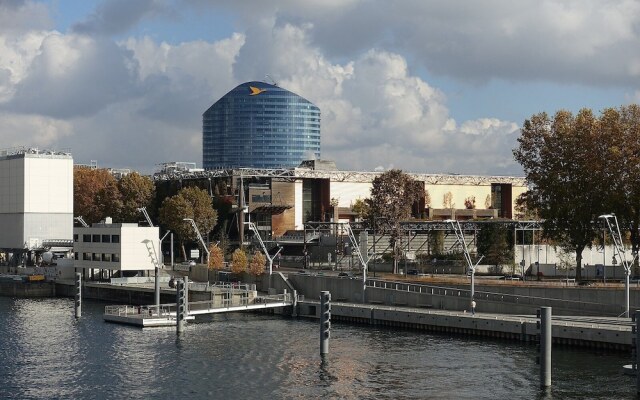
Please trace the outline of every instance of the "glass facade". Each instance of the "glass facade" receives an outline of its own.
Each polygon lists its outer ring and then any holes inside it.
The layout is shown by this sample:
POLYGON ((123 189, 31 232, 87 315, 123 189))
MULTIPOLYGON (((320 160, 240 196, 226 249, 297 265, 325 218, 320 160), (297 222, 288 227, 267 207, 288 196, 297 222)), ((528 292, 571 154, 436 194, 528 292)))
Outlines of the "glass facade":
POLYGON ((203 168, 209 169, 247 167, 262 168, 297 167, 301 161, 320 157, 320 109, 307 100, 282 88, 262 82, 247 82, 236 87, 211 106, 203 115, 203 168))

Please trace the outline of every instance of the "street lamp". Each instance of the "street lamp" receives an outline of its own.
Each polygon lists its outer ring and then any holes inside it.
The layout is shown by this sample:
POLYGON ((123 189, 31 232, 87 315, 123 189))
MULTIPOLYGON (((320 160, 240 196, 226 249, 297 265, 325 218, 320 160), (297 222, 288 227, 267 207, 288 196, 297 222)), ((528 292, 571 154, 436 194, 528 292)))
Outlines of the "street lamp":
POLYGON ((199 231, 195 222, 192 218, 183 218, 183 221, 190 222, 190 223, 196 234, 199 240, 202 245, 207 256, 206 259, 207 269, 209 265, 209 261, 210 253, 199 231))
POLYGON ((269 253, 265 245, 257 228, 254 223, 250 222, 243 223, 248 226, 251 231, 253 231, 262 247, 264 253, 269 262, 269 274, 271 277, 273 270, 273 261, 283 249, 283 247, 279 246, 277 251, 272 257, 269 253))
POLYGON ((457 242, 461 243, 463 250, 465 259, 467 263, 468 268, 471 274, 470 304, 474 301, 475 287, 475 269, 484 257, 485 256, 481 256, 475 264, 472 262, 470 254, 467 247, 463 232, 459 223, 460 222, 456 220, 449 219, 444 221, 446 223, 450 223, 453 230, 456 235, 457 242))
MULTIPOLYGON (((172 232, 169 230, 165 233, 165 235, 160 238, 160 246, 161 262, 164 267, 164 254, 162 250, 162 244, 163 240, 172 232)), ((171 253, 171 258, 173 261, 173 248, 170 249, 171 253)))
MULTIPOLYGON (((625 317, 629 317, 629 290, 631 267, 625 256, 625 251, 618 223, 617 218, 614 214, 605 214, 599 216, 598 219, 603 219, 606 223, 614 244, 614 251, 613 260, 614 266, 616 261, 616 254, 617 254, 621 264, 623 265, 625 272, 625 311, 624 313, 625 317)), ((633 261, 631 263, 635 261, 636 254, 633 261)))

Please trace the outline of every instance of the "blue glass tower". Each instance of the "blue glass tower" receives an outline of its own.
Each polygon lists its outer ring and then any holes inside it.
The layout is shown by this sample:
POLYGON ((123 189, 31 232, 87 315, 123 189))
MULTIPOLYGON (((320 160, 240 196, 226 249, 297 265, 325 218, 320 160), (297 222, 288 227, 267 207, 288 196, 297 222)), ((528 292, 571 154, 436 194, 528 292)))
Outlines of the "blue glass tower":
POLYGON ((226 94, 203 113, 203 168, 208 169, 246 167, 262 168, 295 167, 303 160, 320 157, 320 109, 307 100, 278 86, 256 81, 241 84, 226 94))

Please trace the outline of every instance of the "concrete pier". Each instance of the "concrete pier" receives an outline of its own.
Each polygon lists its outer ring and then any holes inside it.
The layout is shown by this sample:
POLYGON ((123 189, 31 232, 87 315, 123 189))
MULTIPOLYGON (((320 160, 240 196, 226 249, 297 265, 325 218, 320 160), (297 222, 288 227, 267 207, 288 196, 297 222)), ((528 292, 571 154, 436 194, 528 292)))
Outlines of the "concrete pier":
MULTIPOLYGON (((420 330, 446 334, 489 337, 501 339, 535 343, 537 339, 538 330, 536 325, 537 319, 535 315, 516 315, 477 313, 474 317, 470 313, 405 307, 395 307, 379 305, 332 302, 332 320, 371 325, 420 330)), ((552 342, 557 344, 629 351, 631 344, 631 321, 623 318, 555 316, 552 331, 552 342)), ((305 300, 298 303, 299 317, 320 318, 320 302, 305 300)))

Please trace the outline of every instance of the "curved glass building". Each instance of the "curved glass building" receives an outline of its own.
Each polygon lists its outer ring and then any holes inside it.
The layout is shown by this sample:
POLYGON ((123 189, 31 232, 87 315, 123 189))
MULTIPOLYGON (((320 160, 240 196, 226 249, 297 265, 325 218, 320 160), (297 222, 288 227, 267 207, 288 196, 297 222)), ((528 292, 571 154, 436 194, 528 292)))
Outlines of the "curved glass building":
POLYGON ((256 81, 241 84, 226 94, 209 108, 203 115, 203 168, 209 169, 247 167, 262 168, 296 167, 304 160, 320 157, 320 109, 307 100, 278 86, 256 81))

